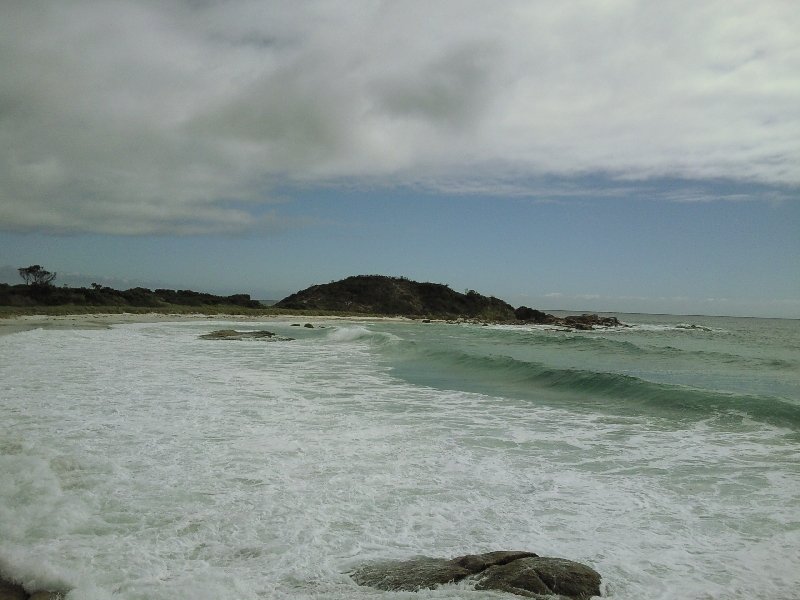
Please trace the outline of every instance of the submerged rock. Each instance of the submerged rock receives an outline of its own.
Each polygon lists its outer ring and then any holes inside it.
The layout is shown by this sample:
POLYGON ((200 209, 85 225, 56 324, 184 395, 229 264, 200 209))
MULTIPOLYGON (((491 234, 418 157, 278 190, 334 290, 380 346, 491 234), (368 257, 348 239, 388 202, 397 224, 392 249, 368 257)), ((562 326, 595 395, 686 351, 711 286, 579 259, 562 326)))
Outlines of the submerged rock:
POLYGON ((534 598, 551 598, 555 596, 572 600, 585 600, 600 595, 600 575, 588 566, 562 558, 538 557, 535 553, 520 551, 499 551, 475 555, 467 555, 451 559, 420 557, 405 561, 386 561, 364 565, 350 575, 359 585, 368 586, 387 591, 416 591, 472 578, 477 581, 475 588, 481 590, 496 590, 534 598))
POLYGON ((680 329, 695 330, 699 330, 708 332, 712 331, 711 328, 694 324, 679 324, 674 327, 680 329))
POLYGON ((225 340, 258 339, 272 341, 291 341, 295 338, 281 337, 272 332, 264 330, 252 331, 222 330, 218 330, 207 334, 201 335, 200 338, 205 339, 225 340))

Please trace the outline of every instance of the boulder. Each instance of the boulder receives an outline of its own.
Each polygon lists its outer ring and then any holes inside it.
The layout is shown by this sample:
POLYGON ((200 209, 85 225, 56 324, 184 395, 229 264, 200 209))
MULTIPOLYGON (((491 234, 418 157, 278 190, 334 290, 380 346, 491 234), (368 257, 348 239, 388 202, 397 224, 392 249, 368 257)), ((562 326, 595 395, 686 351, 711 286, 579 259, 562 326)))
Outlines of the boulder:
POLYGON ((201 339, 228 340, 256 339, 272 341, 291 341, 294 339, 276 336, 276 334, 267 330, 249 331, 225 330, 218 330, 200 336, 201 339))
POLYGON ((63 597, 61 593, 49 591, 37 591, 30 595, 25 590, 22 586, 0 578, 0 600, 61 600, 63 597))
POLYGON ((497 551, 483 554, 467 555, 451 559, 420 557, 405 561, 386 561, 364 565, 350 575, 357 584, 387 591, 418 591, 449 583, 455 583, 469 577, 476 580, 476 589, 503 591, 526 597, 543 598, 557 597, 572 600, 585 600, 600 595, 600 575, 588 566, 562 558, 539 557, 535 553, 520 551, 497 551))
POLYGON ((497 551, 475 555, 467 555, 453 559, 453 562, 475 574, 479 573, 493 566, 504 565, 516 560, 523 558, 539 556, 534 553, 522 551, 497 551))
POLYGON ((0 579, 0 600, 28 600, 28 595, 22 586, 2 579, 0 579))
POLYGON ((459 581, 472 574, 472 572, 450 560, 425 557, 420 557, 405 561, 387 561, 365 565, 350 575, 360 586, 367 586, 386 591, 417 591, 421 589, 433 588, 439 585, 459 581))
POLYGON ((540 557, 530 557, 513 561, 506 564, 493 566, 487 569, 476 585, 476 589, 487 590, 499 590, 530 597, 557 595, 575 600, 587 600, 593 596, 599 596, 601 578, 599 574, 588 566, 562 558, 540 557))

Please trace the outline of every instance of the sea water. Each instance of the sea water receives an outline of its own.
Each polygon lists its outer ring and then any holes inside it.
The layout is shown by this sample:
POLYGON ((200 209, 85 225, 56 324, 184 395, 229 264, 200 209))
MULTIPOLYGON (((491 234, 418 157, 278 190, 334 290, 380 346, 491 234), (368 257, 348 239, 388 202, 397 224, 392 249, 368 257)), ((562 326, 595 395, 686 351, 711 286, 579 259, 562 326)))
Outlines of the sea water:
POLYGON ((590 565, 602 575, 604 596, 620 599, 800 599, 800 321, 723 318, 620 315, 631 327, 580 332, 541 326, 489 326, 437 323, 316 321, 313 330, 274 317, 258 323, 217 320, 128 324, 104 330, 34 330, 0 337, 0 575, 35 589, 62 590, 70 600, 89 599, 512 598, 502 593, 474 591, 464 582, 427 591, 390 593, 356 586, 346 573, 367 561, 418 556, 446 557, 504 549, 568 558, 590 565), (295 341, 201 340, 200 335, 220 328, 267 329, 295 341))

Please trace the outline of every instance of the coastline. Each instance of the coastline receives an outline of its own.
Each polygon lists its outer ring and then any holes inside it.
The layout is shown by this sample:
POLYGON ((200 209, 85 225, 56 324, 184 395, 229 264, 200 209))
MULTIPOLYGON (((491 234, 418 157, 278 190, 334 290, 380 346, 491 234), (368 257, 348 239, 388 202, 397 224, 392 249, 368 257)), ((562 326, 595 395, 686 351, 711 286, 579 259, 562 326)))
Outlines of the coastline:
POLYGON ((358 322, 373 321, 414 321, 414 319, 396 316, 330 315, 319 314, 315 315, 300 315, 289 313, 275 313, 258 315, 218 313, 162 313, 158 312, 138 313, 111 313, 99 312, 93 313, 54 315, 17 315, 0 318, 0 336, 38 329, 58 330, 65 329, 107 329, 116 325, 139 323, 172 322, 211 320, 233 320, 245 323, 262 321, 269 319, 284 318, 289 319, 294 318, 307 321, 338 320, 358 322))
MULTIPOLYGON (((703 518, 739 511, 744 503, 759 509, 747 523, 768 527, 755 538, 731 534, 712 557, 729 558, 743 544, 755 543, 754 556, 726 562, 724 571, 739 590, 768 586, 772 572, 755 578, 747 565, 791 565, 790 536, 776 549, 772 542, 793 499, 790 421, 778 422, 771 397, 754 396, 761 383, 726 394, 730 376, 690 388, 692 373, 773 373, 762 380, 783 382, 797 355, 781 351, 780 337, 764 337, 782 325, 751 322, 711 327, 705 320, 643 319, 646 326, 606 336, 565 335, 533 327, 424 326, 422 322, 281 315, 263 318, 225 315, 99 314, 95 317, 8 319, 31 327, 44 322, 58 328, 127 323, 104 331, 35 332, 2 338, 7 389, 3 404, 9 430, 3 474, 21 491, 5 497, 10 531, 1 576, 32 591, 49 588, 76 596, 103 594, 170 599, 207 588, 221 596, 272 590, 288 597, 316 592, 316 564, 330 565, 331 576, 322 581, 332 598, 347 599, 355 592, 338 577, 378 552, 343 555, 340 548, 363 543, 362 529, 338 529, 338 523, 375 523, 389 540, 398 527, 396 502, 413 515, 426 508, 422 541, 426 555, 448 557, 465 552, 524 547, 581 560, 604 574, 620 594, 646 597, 653 578, 631 576, 641 555, 652 561, 654 573, 668 572, 662 586, 676 595, 702 595, 719 567, 661 558, 655 544, 689 553, 715 542, 719 528, 703 518), (197 336, 216 329, 291 331, 288 324, 334 325, 318 331, 296 328, 301 344, 195 343, 197 336), (525 508, 535 485, 544 518, 564 523, 542 543, 538 524, 528 525, 525 508), (760 481, 761 473, 778 473, 765 494, 762 486, 743 487, 744 501, 716 492, 732 481, 760 481), (272 505, 287 506, 280 520, 254 509, 282 476, 287 483, 272 505), (626 375, 657 360, 670 381, 626 375), (720 467, 719 477, 704 470, 699 490, 695 458, 709 455, 720 467), (697 511, 675 528, 674 514, 687 515, 686 497, 696 498, 697 511), (47 544, 40 543, 36 528, 58 519, 47 544), (202 543, 207 548, 208 572, 191 551, 202 543), (775 349, 752 361, 753 340, 775 349), (619 465, 606 462, 612 454, 636 475, 617 477, 619 465), (132 563, 153 574, 146 582, 126 570, 132 563), (643 494, 655 511, 643 517, 636 512, 643 494), (447 528, 467 540, 455 551, 447 528), (285 550, 278 560, 268 544, 275 538, 285 550), (613 527, 625 532, 610 544, 605 534, 613 527), (627 450, 646 436, 642 455, 627 450), (329 544, 304 544, 335 532, 329 544), (710 330, 674 326, 681 323, 709 325, 710 330), (583 476, 587 458, 600 468, 583 476), (456 519, 439 530, 445 510, 456 519), (503 475, 501 481, 481 477, 489 470, 503 475), (475 502, 486 508, 476 516, 468 512, 475 502), (387 507, 372 512, 377 494, 387 507), (586 534, 585 520, 600 524, 586 534), (387 343, 389 333, 406 341, 387 343), (653 471, 653 456, 665 462, 653 471), (164 485, 177 472, 176 486, 164 485), (230 578, 242 577, 234 590, 230 578)), ((405 559, 407 550, 391 541, 377 550, 389 559, 405 559)))

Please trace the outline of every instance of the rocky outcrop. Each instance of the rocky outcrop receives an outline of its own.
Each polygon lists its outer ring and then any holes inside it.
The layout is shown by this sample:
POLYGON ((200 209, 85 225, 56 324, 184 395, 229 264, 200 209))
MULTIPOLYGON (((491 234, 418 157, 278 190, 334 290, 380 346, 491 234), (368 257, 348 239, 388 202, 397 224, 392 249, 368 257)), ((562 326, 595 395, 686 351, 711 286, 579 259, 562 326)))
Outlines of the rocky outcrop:
POLYGON ((627 326, 619 321, 616 317, 600 317, 596 314, 584 314, 576 316, 568 316, 563 319, 564 325, 570 327, 577 329, 590 330, 596 326, 609 327, 627 326))
POLYGON ((454 560, 424 557, 420 557, 406 561, 390 561, 370 564, 360 568, 351 575, 355 582, 363 586, 367 586, 386 591, 417 591, 421 589, 433 588, 439 585, 459 581, 472 574, 469 570, 461 566, 454 560))
POLYGON ((591 314, 573 315, 561 318, 541 311, 522 306, 515 310, 515 316, 517 320, 527 323, 542 324, 567 327, 578 330, 592 330, 595 326, 608 327, 628 327, 615 317, 601 317, 596 314, 591 314))
POLYGON ((521 306, 515 310, 515 317, 521 321, 527 321, 539 323, 544 323, 551 319, 556 319, 553 315, 548 314, 541 311, 524 306, 521 306))
POLYGON ((495 297, 486 297, 472 290, 461 293, 451 289, 446 285, 427 282, 417 282, 406 278, 375 275, 359 275, 326 284, 316 285, 292 294, 275 304, 275 308, 284 309, 386 315, 398 315, 424 317, 485 319, 505 322, 514 320, 514 310, 511 305, 495 297))
POLYGON ((504 591, 527 597, 558 596, 578 600, 587 600, 593 596, 599 596, 601 579, 599 574, 589 567, 566 559, 545 557, 534 557, 520 559, 504 565, 491 567, 484 572, 475 589, 504 591))
POLYGON ((526 597, 545 599, 555 597, 573 600, 585 600, 600 595, 600 575, 588 566, 562 558, 539 557, 535 553, 520 551, 500 551, 482 554, 462 556, 452 559, 421 557, 405 561, 386 561, 365 565, 353 572, 351 576, 357 584, 387 591, 417 591, 470 578, 475 580, 475 589, 503 591, 526 597))
POLYGON ((201 339, 226 340, 233 340, 254 339, 270 341, 291 341, 295 338, 281 337, 272 332, 264 330, 252 331, 222 330, 218 330, 200 336, 201 339))

